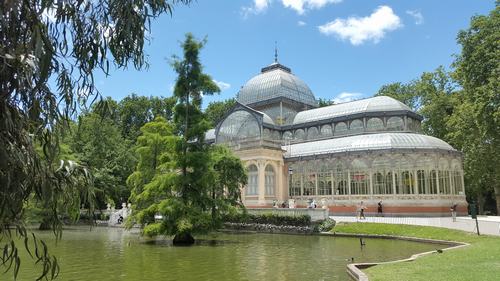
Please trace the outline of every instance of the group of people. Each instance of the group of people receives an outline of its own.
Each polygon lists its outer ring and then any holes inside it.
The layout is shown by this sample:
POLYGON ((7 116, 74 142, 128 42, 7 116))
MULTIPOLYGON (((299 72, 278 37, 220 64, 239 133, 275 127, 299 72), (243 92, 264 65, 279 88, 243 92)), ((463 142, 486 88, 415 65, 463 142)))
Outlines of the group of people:
MULTIPOLYGON (((365 212, 368 208, 365 206, 363 201, 361 201, 359 206, 358 207, 357 212, 357 217, 360 219, 366 219, 365 212)), ((379 201, 377 205, 377 215, 379 216, 383 216, 383 208, 382 201, 379 201)))

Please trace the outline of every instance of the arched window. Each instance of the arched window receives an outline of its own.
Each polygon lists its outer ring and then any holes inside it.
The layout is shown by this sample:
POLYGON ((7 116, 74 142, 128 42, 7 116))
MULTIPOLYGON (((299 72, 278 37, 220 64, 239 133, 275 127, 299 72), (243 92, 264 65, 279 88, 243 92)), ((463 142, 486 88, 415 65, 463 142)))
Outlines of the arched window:
POLYGON ((334 134, 335 136, 339 135, 343 135, 347 133, 347 127, 346 123, 342 122, 340 122, 335 125, 335 129, 334 134))
POLYGON ((443 194, 451 194, 450 177, 450 172, 447 170, 439 170, 439 181, 440 193, 443 194))
POLYGON ((403 131, 404 129, 404 123, 403 118, 399 117, 390 117, 387 121, 387 130, 390 131, 403 131))
POLYGON ((348 195, 348 186, 347 182, 348 176, 347 172, 342 165, 343 164, 339 164, 336 166, 335 173, 335 179, 337 183, 336 188, 335 194, 338 195, 348 195))
POLYGON ((280 139, 280 135, 279 131, 273 131, 272 135, 272 139, 275 140, 280 140, 281 138, 280 139))
POLYGON ((321 134, 323 137, 327 137, 332 136, 332 126, 327 124, 328 125, 323 125, 321 128, 321 134))
POLYGON ((290 197, 291 196, 300 196, 301 194, 301 187, 302 179, 302 175, 298 170, 296 173, 294 170, 292 176, 291 174, 292 180, 292 185, 289 190, 290 197))
POLYGON ((412 172, 407 171, 403 171, 401 174, 401 183, 400 188, 398 193, 403 194, 414 194, 414 176, 412 172))
POLYGON ((393 181, 392 180, 392 163, 390 158, 384 157, 377 157, 372 163, 371 168, 376 173, 372 175, 373 185, 374 191, 373 189, 374 194, 393 194, 392 185, 393 181))
POLYGON ((308 133, 307 138, 308 140, 317 139, 319 135, 319 132, 317 128, 315 127, 310 127, 309 129, 308 127, 307 135, 308 133))
POLYGON ((315 178, 315 175, 310 175, 307 177, 307 181, 305 183, 304 190, 304 194, 302 195, 309 196, 315 195, 315 182, 311 177, 315 178))
POLYGON ((299 129, 295 131, 295 139, 298 140, 304 140, 305 138, 305 133, 303 129, 299 129))
POLYGON ((273 139, 272 138, 272 133, 270 129, 265 128, 263 131, 263 138, 267 140, 273 139))
POLYGON ((370 132, 377 131, 383 131, 384 129, 384 125, 382 119, 378 118, 370 118, 367 122, 367 131, 372 131, 370 132))
POLYGON ((455 171, 453 172, 454 190, 455 194, 464 194, 464 192, 462 182, 462 176, 460 171, 455 171))
POLYGON ((357 119, 352 121, 351 120, 349 131, 350 134, 354 134, 363 132, 364 130, 363 120, 357 119))
POLYGON ((249 166, 247 170, 248 172, 248 179, 247 190, 246 194, 249 195, 257 195, 258 193, 258 169, 256 165, 253 164, 249 166))
POLYGON ((289 131, 285 131, 283 134, 283 140, 292 140, 293 138, 293 133, 289 131))
POLYGON ((419 194, 428 194, 429 192, 428 188, 426 188, 426 175, 425 170, 418 170, 417 173, 417 180, 418 190, 419 194))
POLYGON ((318 194, 321 195, 331 195, 332 193, 332 184, 331 171, 329 170, 327 165, 323 165, 320 170, 318 174, 318 194))
POLYGON ((351 188, 351 194, 358 195, 364 195, 369 194, 369 175, 367 172, 367 167, 364 162, 356 159, 352 163, 352 168, 350 172, 351 188))
POLYGON ((438 181, 437 174, 436 170, 431 170, 429 174, 430 174, 429 179, 429 188, 430 194, 438 194, 438 190, 437 183, 438 181))
POLYGON ((271 165, 267 165, 265 169, 265 194, 268 195, 275 195, 275 173, 274 169, 271 165))
POLYGON ((386 180, 385 176, 381 173, 380 172, 378 173, 373 174, 372 178, 373 182, 373 190, 374 194, 386 194, 385 186, 386 184, 386 180))

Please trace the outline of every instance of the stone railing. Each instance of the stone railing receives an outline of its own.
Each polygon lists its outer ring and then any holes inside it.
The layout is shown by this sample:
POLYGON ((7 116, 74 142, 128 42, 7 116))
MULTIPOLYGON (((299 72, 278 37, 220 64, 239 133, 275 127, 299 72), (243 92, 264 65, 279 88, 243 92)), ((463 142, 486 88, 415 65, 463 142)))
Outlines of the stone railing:
POLYGON ((286 216, 295 216, 308 215, 311 217, 311 221, 318 221, 327 219, 329 216, 328 209, 316 208, 247 208, 248 213, 256 215, 269 214, 269 213, 277 215, 286 216))

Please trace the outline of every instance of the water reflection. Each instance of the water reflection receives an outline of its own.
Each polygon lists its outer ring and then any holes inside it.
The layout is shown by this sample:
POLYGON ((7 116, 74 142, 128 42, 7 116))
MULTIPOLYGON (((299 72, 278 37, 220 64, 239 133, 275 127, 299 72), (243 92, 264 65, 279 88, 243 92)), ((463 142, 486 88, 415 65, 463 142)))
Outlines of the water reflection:
MULTIPOLYGON (((173 247, 170 240, 141 238, 136 230, 131 232, 116 228, 74 228, 73 229, 64 231, 63 240, 54 245, 52 233, 40 233, 39 237, 45 237, 52 252, 57 255, 61 266, 60 280, 128 280, 271 280, 275 281, 296 280, 349 280, 344 268, 352 256, 358 262, 389 260, 408 257, 412 254, 435 249, 436 245, 425 244, 403 241, 365 239, 366 245, 362 249, 358 238, 338 238, 318 236, 262 234, 221 234, 198 237, 197 246, 187 247, 173 247)), ((36 275, 29 262, 29 258, 24 258, 19 280, 34 280, 36 275)), ((0 280, 12 280, 10 275, 0 275, 0 280)))

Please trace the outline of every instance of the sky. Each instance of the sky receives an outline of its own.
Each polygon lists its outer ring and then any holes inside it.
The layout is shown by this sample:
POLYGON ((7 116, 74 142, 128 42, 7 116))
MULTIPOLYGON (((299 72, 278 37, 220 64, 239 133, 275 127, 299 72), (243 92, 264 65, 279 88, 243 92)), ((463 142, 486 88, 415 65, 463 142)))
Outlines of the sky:
POLYGON ((110 96, 118 100, 132 93, 148 96, 171 96, 176 76, 170 65, 172 55, 182 56, 180 44, 188 31, 200 39, 207 38, 207 43, 201 51, 201 59, 205 73, 209 74, 222 90, 219 95, 204 97, 204 107, 210 102, 235 97, 239 89, 251 78, 259 73, 261 68, 273 62, 276 41, 279 62, 291 68, 292 72, 309 86, 317 98, 332 100, 338 103, 373 96, 383 85, 395 82, 407 82, 417 78, 424 72, 434 70, 441 65, 449 68, 460 48, 456 41, 457 32, 469 27, 471 16, 488 14, 494 7, 494 0, 436 0, 406 1, 350 0, 197 0, 186 6, 177 4, 172 15, 164 15, 153 21, 149 44, 144 47, 150 66, 148 70, 112 70, 109 76, 97 75, 97 86, 103 96, 110 96))

